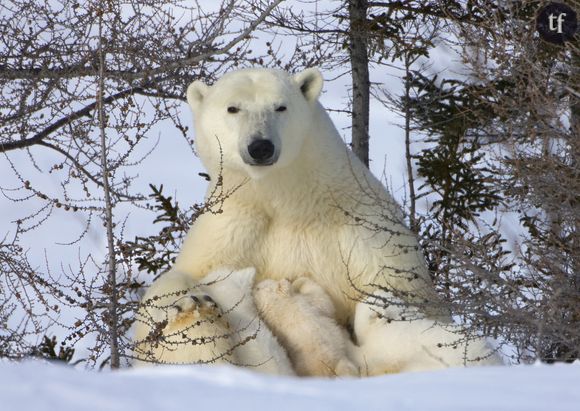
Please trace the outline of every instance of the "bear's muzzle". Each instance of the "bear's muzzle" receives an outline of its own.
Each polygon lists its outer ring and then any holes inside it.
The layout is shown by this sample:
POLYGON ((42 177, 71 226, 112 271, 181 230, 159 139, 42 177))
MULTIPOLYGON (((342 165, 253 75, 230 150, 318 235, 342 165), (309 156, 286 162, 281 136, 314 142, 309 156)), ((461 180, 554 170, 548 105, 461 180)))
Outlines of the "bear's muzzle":
POLYGON ((265 166, 274 164, 276 162, 277 158, 275 147, 272 141, 265 139, 256 139, 249 144, 247 148, 250 157, 252 162, 248 164, 252 165, 265 166))

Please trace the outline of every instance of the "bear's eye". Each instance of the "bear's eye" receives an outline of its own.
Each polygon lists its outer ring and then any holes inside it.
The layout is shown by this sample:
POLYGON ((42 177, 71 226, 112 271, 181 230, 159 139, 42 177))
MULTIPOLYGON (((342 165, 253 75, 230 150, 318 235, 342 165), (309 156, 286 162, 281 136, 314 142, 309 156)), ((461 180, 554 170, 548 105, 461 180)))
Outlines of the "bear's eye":
POLYGON ((275 111, 277 112, 281 112, 286 111, 287 107, 285 106, 280 106, 276 108, 275 111))
POLYGON ((228 113, 234 114, 239 112, 241 110, 237 107, 233 106, 229 106, 227 109, 228 113))

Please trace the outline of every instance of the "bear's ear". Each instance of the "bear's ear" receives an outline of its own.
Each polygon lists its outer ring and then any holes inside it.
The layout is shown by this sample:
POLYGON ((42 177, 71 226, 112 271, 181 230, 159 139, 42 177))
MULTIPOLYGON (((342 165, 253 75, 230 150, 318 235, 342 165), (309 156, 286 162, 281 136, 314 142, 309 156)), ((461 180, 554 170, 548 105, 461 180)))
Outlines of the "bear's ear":
POLYGON ((198 111, 197 110, 203 101, 209 87, 201 81, 195 81, 188 86, 187 93, 187 100, 189 104, 194 111, 198 111))
POLYGON ((312 101, 316 100, 319 96, 322 90, 323 84, 323 78, 319 70, 315 68, 310 68, 294 75, 294 80, 298 85, 301 91, 304 96, 308 101, 312 101))

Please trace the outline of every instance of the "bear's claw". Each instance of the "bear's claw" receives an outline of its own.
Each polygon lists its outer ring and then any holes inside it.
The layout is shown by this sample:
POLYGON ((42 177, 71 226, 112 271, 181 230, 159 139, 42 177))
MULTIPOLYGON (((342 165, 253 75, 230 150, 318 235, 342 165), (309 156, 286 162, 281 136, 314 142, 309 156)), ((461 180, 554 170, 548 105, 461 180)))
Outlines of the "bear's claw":
POLYGON ((208 295, 204 295, 203 298, 205 302, 207 305, 216 309, 219 308, 217 303, 208 295))

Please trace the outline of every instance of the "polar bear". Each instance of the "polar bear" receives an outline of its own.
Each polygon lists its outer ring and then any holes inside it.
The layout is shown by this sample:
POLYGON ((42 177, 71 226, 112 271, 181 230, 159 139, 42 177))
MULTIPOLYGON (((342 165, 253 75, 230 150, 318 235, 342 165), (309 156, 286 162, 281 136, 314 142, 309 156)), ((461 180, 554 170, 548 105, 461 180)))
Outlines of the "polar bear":
POLYGON ((255 302, 261 317, 286 349, 296 372, 300 376, 359 376, 358 366, 349 359, 351 342, 346 330, 338 325, 334 317, 335 311, 333 303, 322 287, 307 277, 300 277, 292 282, 286 279, 278 281, 272 280, 265 280, 256 285, 254 292, 255 302))
MULTIPOLYGON (((385 188, 346 146, 319 100, 324 78, 317 69, 311 68, 294 75, 278 70, 258 68, 238 70, 225 75, 211 87, 197 80, 187 88, 187 100, 194 114, 197 152, 211 179, 206 196, 207 210, 194 222, 170 273, 159 278, 144 296, 145 301, 163 295, 168 306, 177 298, 176 293, 189 289, 192 282, 199 282, 218 267, 238 268, 256 267, 256 281, 289 279, 293 280, 307 273, 329 294, 336 309, 336 319, 341 326, 352 329, 357 301, 379 287, 394 291, 409 303, 418 305, 428 318, 449 321, 449 315, 437 297, 414 234, 405 226, 400 208, 385 188)), ((151 333, 149 324, 140 323, 142 336, 151 333)))
POLYGON ((144 300, 140 312, 135 333, 137 365, 143 365, 149 362, 177 364, 198 363, 227 363, 255 368, 262 372, 278 375, 296 375, 286 352, 265 324, 260 319, 252 295, 255 272, 253 266, 238 271, 222 267, 207 275, 202 282, 190 280, 186 288, 179 291, 180 297, 167 296, 160 290, 155 290, 156 286, 172 281, 174 276, 180 277, 184 274, 173 271, 166 273, 167 278, 163 282, 157 281, 152 287, 156 299, 144 300), (158 338, 152 338, 149 333, 156 330, 153 324, 160 324, 158 338))
POLYGON ((424 317, 415 307, 409 306, 386 290, 377 290, 362 303, 357 305, 354 324, 359 346, 354 346, 350 354, 359 365, 362 375, 380 375, 385 373, 419 371, 484 364, 489 365, 503 365, 502 361, 498 354, 492 351, 484 338, 473 336, 468 337, 461 332, 461 327, 450 322, 438 322, 424 317))

